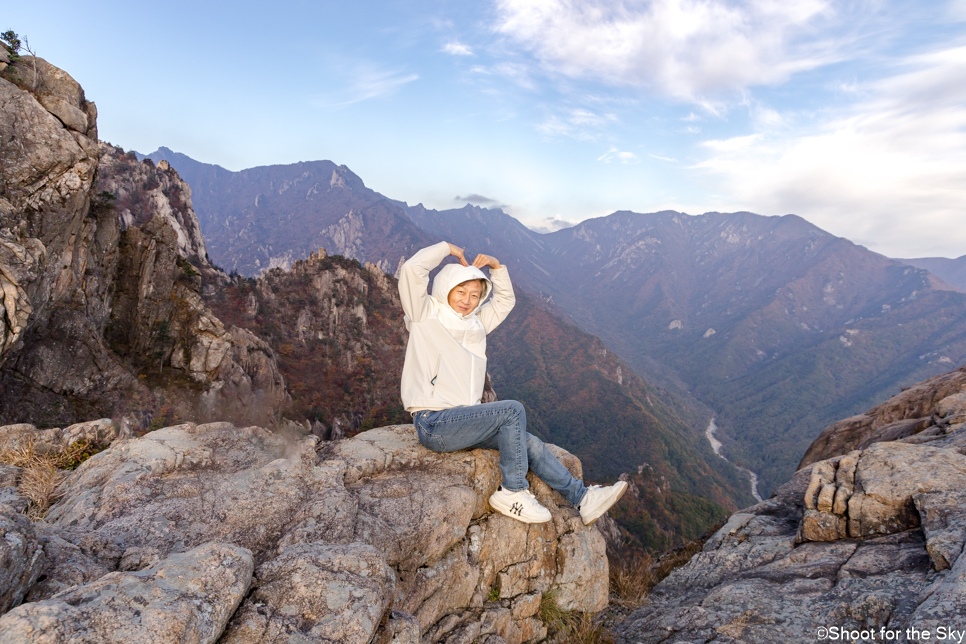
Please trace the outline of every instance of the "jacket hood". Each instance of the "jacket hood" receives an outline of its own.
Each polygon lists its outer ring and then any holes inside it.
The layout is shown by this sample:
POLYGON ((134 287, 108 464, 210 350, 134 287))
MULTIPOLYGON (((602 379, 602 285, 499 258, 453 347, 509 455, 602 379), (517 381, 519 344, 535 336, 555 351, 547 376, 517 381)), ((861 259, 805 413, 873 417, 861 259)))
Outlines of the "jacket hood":
POLYGON ((492 286, 490 281, 481 269, 471 266, 463 266, 457 263, 452 263, 444 266, 434 279, 431 293, 433 297, 444 305, 448 306, 448 294, 453 288, 462 283, 471 280, 484 280, 483 291, 478 305, 470 315, 475 314, 483 304, 492 292, 492 286))

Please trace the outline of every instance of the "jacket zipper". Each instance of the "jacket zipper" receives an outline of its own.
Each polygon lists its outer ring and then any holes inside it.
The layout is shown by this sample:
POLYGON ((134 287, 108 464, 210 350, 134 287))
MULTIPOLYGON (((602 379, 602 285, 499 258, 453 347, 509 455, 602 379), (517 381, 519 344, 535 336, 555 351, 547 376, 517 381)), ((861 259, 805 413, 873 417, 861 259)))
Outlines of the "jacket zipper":
POLYGON ((441 354, 438 354, 436 364, 434 371, 434 375, 430 382, 433 388, 430 393, 430 397, 434 397, 436 383, 439 373, 440 366, 441 360, 441 354))

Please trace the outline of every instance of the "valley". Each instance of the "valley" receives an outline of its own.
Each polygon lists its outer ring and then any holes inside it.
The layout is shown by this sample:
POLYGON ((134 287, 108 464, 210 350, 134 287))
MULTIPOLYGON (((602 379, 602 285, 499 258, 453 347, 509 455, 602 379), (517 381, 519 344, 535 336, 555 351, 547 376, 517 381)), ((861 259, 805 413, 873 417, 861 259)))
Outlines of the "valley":
POLYGON ((348 169, 323 162, 256 168, 235 174, 161 148, 148 157, 181 163, 198 203, 200 221, 214 262, 248 275, 258 274, 259 265, 234 263, 237 256, 262 256, 280 266, 308 252, 304 239, 311 238, 330 251, 392 271, 417 245, 444 238, 475 252, 490 251, 510 266, 515 285, 601 341, 638 375, 662 389, 696 436, 701 436, 711 415, 717 419, 719 436, 728 436, 728 459, 758 476, 763 497, 789 477, 809 442, 829 423, 865 409, 900 389, 966 361, 966 293, 921 268, 877 254, 824 231, 796 216, 764 217, 750 213, 710 213, 694 216, 671 211, 645 214, 621 211, 548 234, 535 233, 501 210, 474 206, 438 211, 393 200, 370 189, 348 169), (271 252, 241 232, 253 226, 270 227, 271 252), (294 199, 300 204, 289 213, 272 209, 294 199), (238 211, 244 212, 245 226, 235 226, 238 211), (306 188, 296 200, 295 184, 306 188), (244 177, 258 177, 249 187, 244 177))

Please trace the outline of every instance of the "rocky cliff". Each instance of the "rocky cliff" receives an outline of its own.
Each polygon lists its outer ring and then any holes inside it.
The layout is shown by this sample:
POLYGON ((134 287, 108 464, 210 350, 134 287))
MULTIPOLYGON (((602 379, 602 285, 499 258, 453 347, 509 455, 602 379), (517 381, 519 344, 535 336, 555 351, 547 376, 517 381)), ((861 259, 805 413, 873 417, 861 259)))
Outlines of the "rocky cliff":
MULTIPOLYGON (((115 444, 81 464, 63 485, 61 497, 42 522, 32 523, 16 511, 19 487, 4 489, 0 504, 0 613, 0 640, 7 642, 298 642, 460 642, 517 643, 542 639, 548 633, 540 607, 595 612, 607 605, 608 568, 601 534, 583 525, 575 511, 540 481, 530 478, 533 491, 554 517, 550 523, 530 526, 489 511, 486 500, 501 480, 496 452, 479 450, 437 455, 418 445, 412 425, 378 428, 348 440, 320 444, 316 437, 290 438, 258 428, 217 424, 172 426, 115 444)), ((575 475, 581 476, 579 461, 562 449, 550 447, 575 475)), ((4 485, 21 481, 23 474, 8 467, 4 485)), ((24 435, 36 431, 22 426, 8 430, 24 435)))
POLYGON ((960 399, 952 397, 966 389, 966 366, 959 369, 933 378, 913 386, 866 412, 834 423, 822 431, 809 447, 799 465, 799 469, 816 462, 845 454, 856 449, 861 449, 878 442, 899 440, 919 433, 923 439, 944 434, 951 425, 962 421, 955 414, 949 415, 953 407, 948 406, 960 399))
POLYGON ((925 382, 869 412, 866 416, 887 423, 890 411, 933 420, 931 426, 916 433, 891 429, 879 434, 845 432, 850 440, 822 442, 821 450, 839 451, 838 455, 806 465, 768 500, 734 514, 689 563, 672 573, 654 589, 644 606, 630 615, 618 629, 622 642, 708 642, 921 641, 925 639, 959 641, 966 624, 966 557, 961 556, 966 538, 966 384, 961 370, 925 382))
POLYGON ((403 324, 396 280, 371 263, 365 264, 318 250, 306 259, 295 262, 290 270, 271 269, 256 279, 237 277, 205 298, 208 305, 225 322, 249 329, 272 345, 294 401, 286 415, 291 419, 310 422, 315 434, 325 438, 410 420, 399 399, 399 383, 408 335, 403 324))
POLYGON ((0 264, 0 285, 4 294, 0 336, 0 422, 30 421, 43 426, 63 425, 95 416, 116 416, 136 412, 142 425, 161 410, 190 417, 232 417, 266 421, 285 403, 284 385, 268 345, 246 330, 225 327, 200 301, 201 276, 212 272, 187 187, 167 165, 139 164, 121 151, 97 142, 96 109, 74 78, 43 60, 25 57, 3 69, 0 79, 0 264))

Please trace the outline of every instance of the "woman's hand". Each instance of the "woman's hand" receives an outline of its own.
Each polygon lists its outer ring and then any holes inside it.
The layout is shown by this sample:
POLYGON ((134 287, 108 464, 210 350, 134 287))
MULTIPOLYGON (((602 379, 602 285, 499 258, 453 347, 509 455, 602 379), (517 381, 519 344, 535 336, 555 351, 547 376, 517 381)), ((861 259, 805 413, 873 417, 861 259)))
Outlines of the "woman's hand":
POLYGON ((491 256, 483 254, 478 254, 472 265, 475 267, 480 268, 487 266, 493 269, 499 269, 501 266, 500 262, 495 258, 491 256))
POLYGON ((452 244, 447 242, 449 246, 450 251, 450 255, 457 257, 459 261, 462 266, 467 266, 469 265, 464 256, 464 251, 463 249, 452 244))

